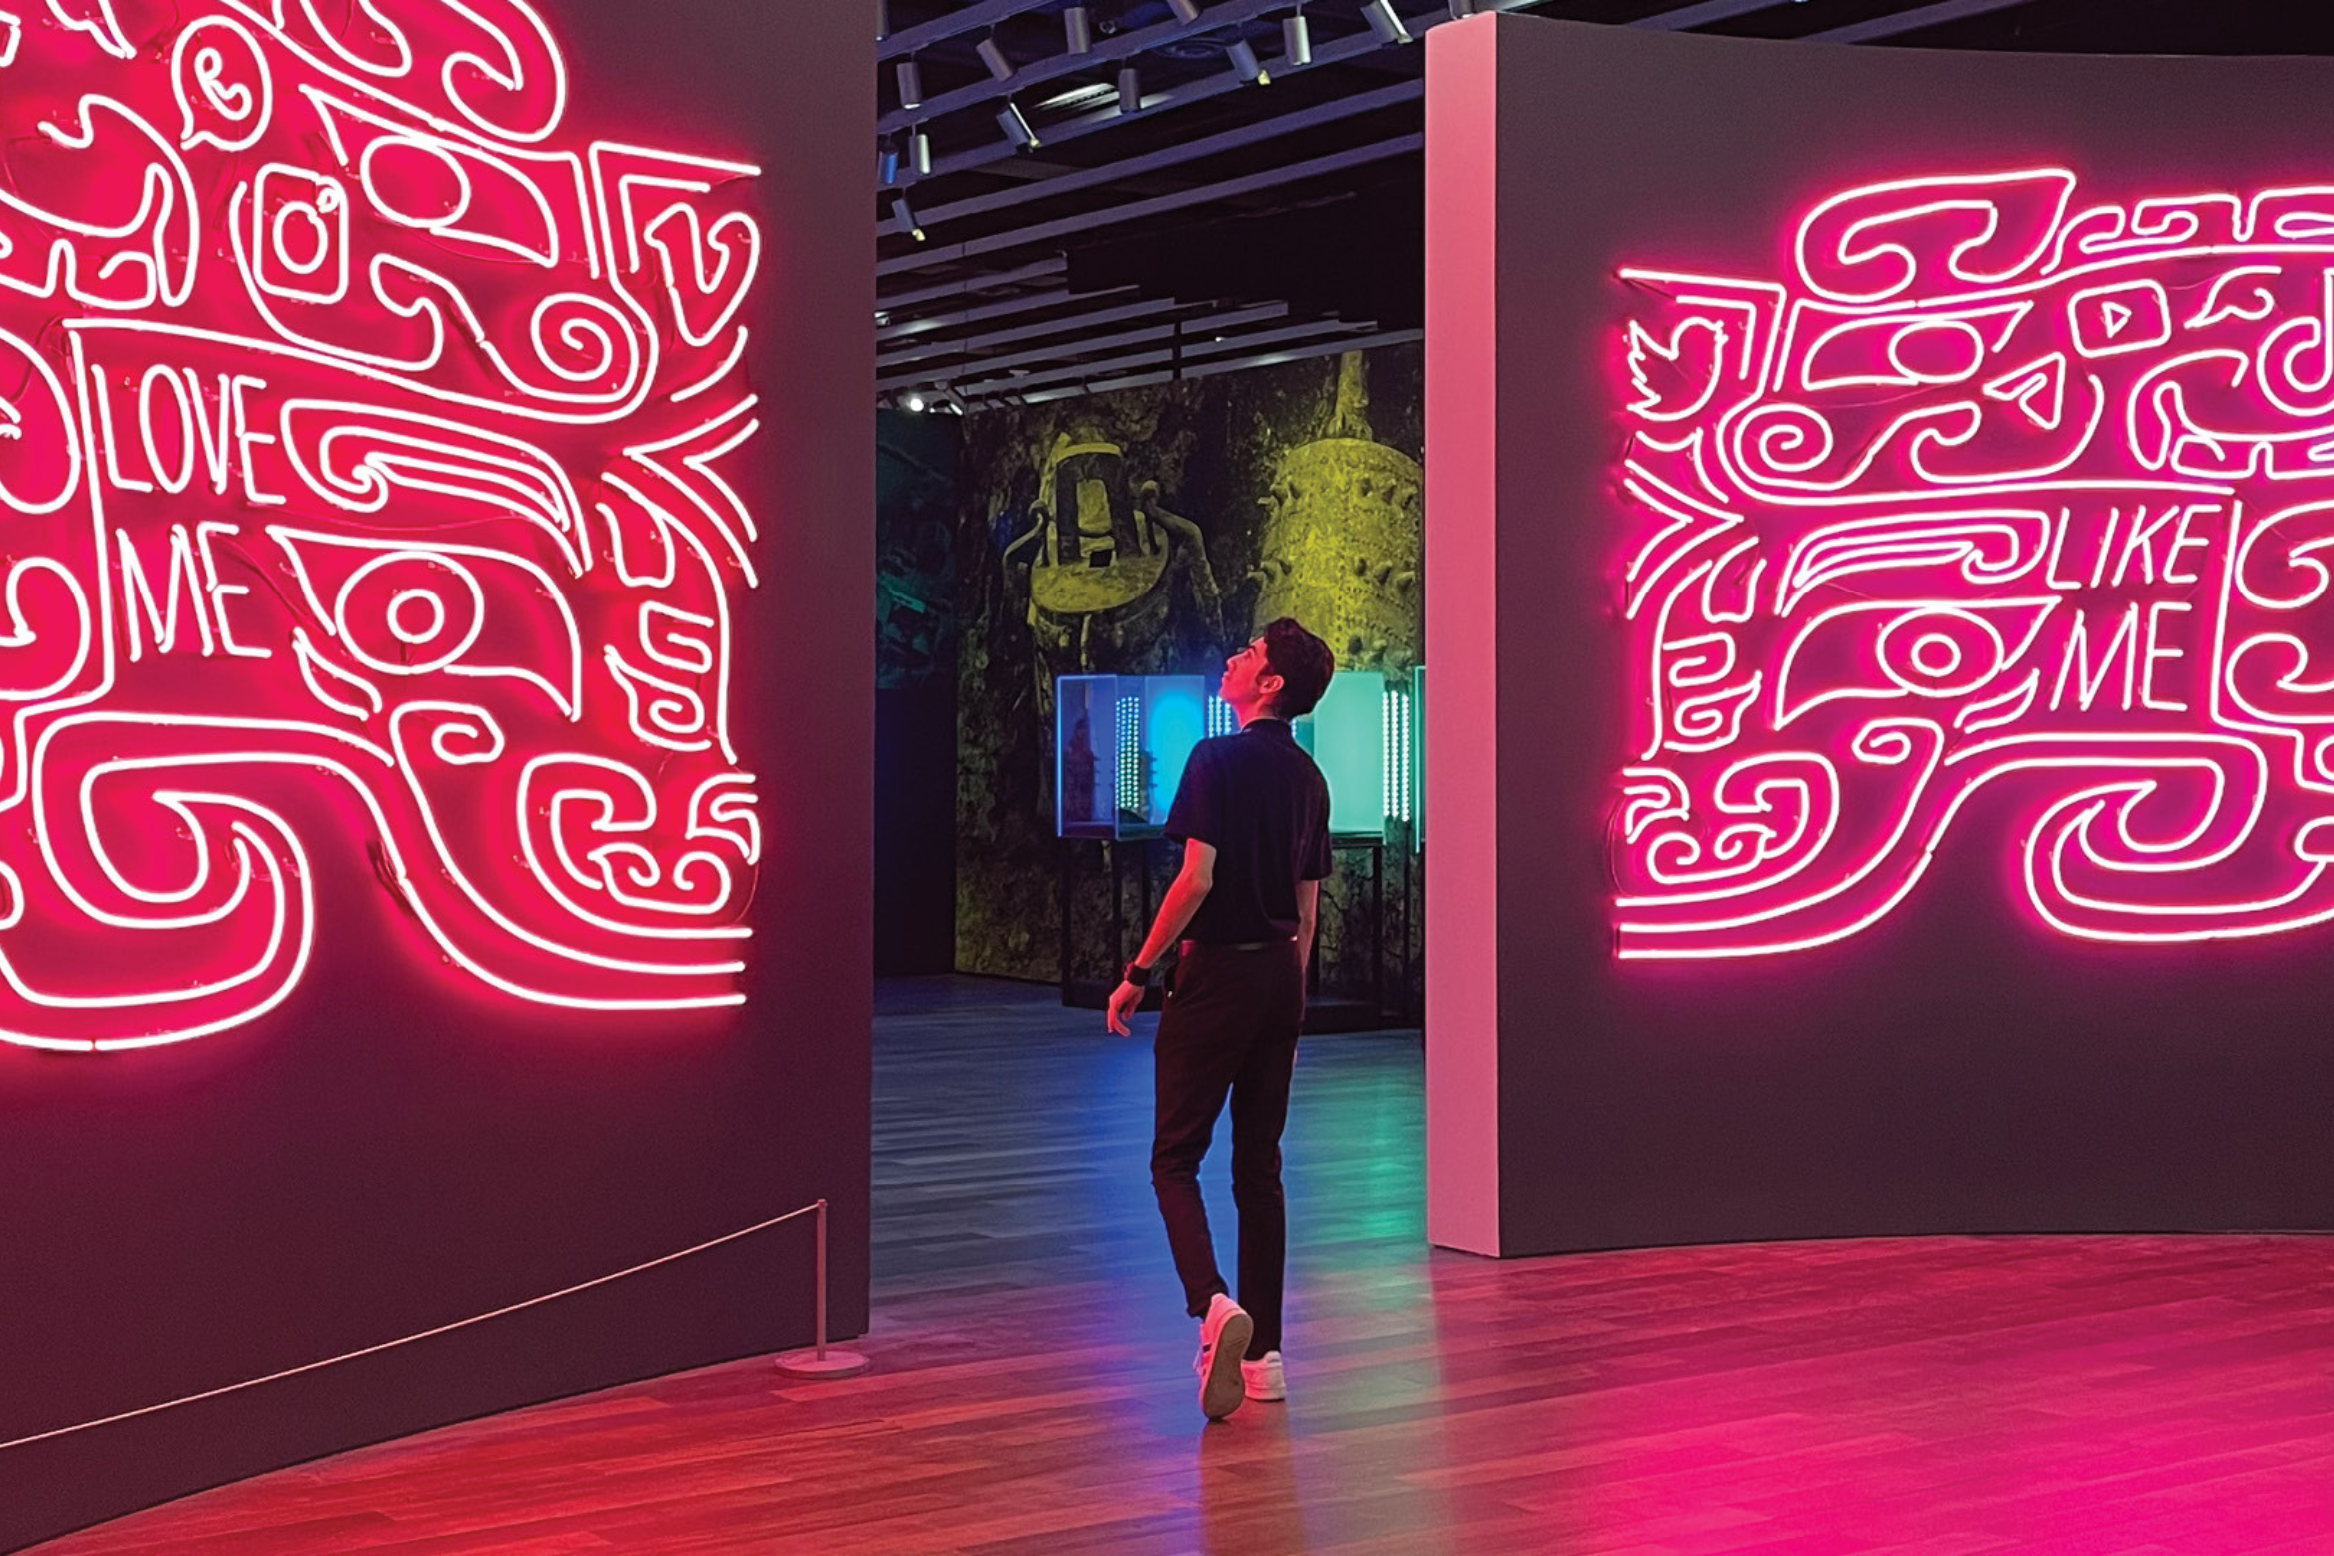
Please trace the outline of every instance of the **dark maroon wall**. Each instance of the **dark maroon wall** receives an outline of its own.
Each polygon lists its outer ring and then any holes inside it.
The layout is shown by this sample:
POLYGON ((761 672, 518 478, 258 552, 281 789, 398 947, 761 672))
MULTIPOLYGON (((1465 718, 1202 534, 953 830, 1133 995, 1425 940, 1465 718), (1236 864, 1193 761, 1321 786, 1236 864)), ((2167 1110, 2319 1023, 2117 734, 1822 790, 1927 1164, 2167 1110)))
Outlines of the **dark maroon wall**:
MULTIPOLYGON (((415 1332, 613 1271, 825 1197, 833 1201, 833 1325, 856 1335, 866 1318, 870 875, 872 238, 866 199, 874 26, 869 0, 542 0, 574 72, 577 113, 598 132, 757 158, 769 250, 750 367, 764 428, 735 471, 765 526, 764 584, 739 619, 741 704, 768 711, 741 733, 743 765, 758 774, 766 843, 743 1010, 709 1016, 619 1019, 547 1012, 469 993, 430 958, 384 953, 408 937, 357 860, 317 858, 319 901, 366 904, 328 921, 309 975, 286 1006, 248 1026, 168 1049, 100 1057, 0 1053, 0 1442, 214 1387, 415 1332)), ((806 1219, 634 1279, 366 1361, 0 1454, 0 1550, 210 1484, 461 1418, 809 1340, 813 1300, 811 1224, 806 1219)))
MULTIPOLYGON (((1498 28, 1498 515, 1431 514, 1434 573, 1449 578, 1461 545, 1496 557, 1497 655, 1464 672, 1430 643, 1436 673, 1497 676, 1497 1251, 1518 1254, 1627 1245, 1892 1233, 2324 1227, 2334 1223, 2334 1029, 2326 1016, 2334 940, 2325 927, 2263 940, 2147 949, 2082 943, 2043 930, 2015 895, 2009 808, 1984 800, 1960 816, 1917 892, 1870 932, 1786 958, 1697 964, 1616 961, 1605 849, 1631 689, 1611 583, 1618 446, 1610 358, 1626 302, 1611 277, 1622 263, 1771 276, 1791 224, 1813 200, 1868 179, 2062 164, 2121 194, 2334 178, 2320 124, 2334 81, 2328 62, 1990 55, 1746 42, 1503 17, 1466 26, 1498 28)), ((1430 1020, 1429 1045, 1482 1040, 1430 1020)))

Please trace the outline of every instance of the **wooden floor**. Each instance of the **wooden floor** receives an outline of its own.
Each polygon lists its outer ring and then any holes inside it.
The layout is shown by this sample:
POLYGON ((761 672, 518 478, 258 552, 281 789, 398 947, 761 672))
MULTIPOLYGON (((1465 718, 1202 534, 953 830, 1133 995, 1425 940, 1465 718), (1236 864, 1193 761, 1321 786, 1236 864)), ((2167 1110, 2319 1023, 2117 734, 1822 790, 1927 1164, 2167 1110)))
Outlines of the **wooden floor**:
POLYGON ((2334 1242, 2301 1238, 1946 1239, 1645 1252, 1499 1264, 1422 1247, 1420 1054, 1414 1033, 1308 1039, 1288 1144, 1294 1233, 1288 1402, 1204 1428, 1194 1407, 1190 1343, 1145 1182, 1148 1048, 1100 1038, 1093 1013, 1061 1011, 1044 991, 945 980, 885 988, 877 1049, 875 1373, 846 1383, 789 1386, 762 1363, 739 1363, 454 1428, 211 1493, 40 1548, 44 1556, 316 1556, 320 1553, 1045 1553, 1510 1552, 1670 1556, 2035 1552, 2098 1556, 2334 1551, 2334 1242))

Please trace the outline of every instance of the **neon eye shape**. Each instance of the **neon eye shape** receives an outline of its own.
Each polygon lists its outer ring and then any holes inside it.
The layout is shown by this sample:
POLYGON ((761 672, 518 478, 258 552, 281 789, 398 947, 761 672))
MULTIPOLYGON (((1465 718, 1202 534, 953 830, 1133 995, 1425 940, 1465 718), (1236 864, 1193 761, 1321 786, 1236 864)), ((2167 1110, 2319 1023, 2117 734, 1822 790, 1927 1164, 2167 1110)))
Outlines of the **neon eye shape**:
POLYGON ((315 623, 362 667, 385 676, 416 677, 437 675, 506 680, 533 687, 570 721, 582 714, 581 641, 575 613, 551 575, 540 566, 513 554, 453 544, 419 545, 357 540, 273 525, 267 533, 286 553, 315 623))

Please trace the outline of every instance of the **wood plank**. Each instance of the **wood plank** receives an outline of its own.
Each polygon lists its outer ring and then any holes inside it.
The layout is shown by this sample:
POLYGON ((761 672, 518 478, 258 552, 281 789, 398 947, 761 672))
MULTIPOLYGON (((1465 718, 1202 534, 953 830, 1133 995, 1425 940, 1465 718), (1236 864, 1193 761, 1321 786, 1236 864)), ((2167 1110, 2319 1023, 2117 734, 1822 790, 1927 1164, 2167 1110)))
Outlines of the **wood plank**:
MULTIPOLYGON (((1192 1343, 1148 1191, 1149 1054, 1038 990, 971 979, 886 986, 877 1043, 874 1374, 834 1384, 801 1385, 752 1360, 479 1421, 211 1492, 41 1547, 42 1556, 484 1556, 818 1552, 825 1556, 1266 1553, 1564 1552, 1568 1556, 1800 1556, 1875 1551, 1947 1556, 2042 1550, 2158 1556, 2334 1550, 2334 1245, 2313 1237, 1948 1238, 1630 1252, 1503 1264, 1423 1248, 1421 1050, 1414 1032, 1307 1039, 1287 1146, 1292 1232, 1289 1401, 1203 1427, 1188 1366, 1192 1343)), ((1226 1252, 1233 1223, 1220 1151, 1206 1183, 1226 1252)))

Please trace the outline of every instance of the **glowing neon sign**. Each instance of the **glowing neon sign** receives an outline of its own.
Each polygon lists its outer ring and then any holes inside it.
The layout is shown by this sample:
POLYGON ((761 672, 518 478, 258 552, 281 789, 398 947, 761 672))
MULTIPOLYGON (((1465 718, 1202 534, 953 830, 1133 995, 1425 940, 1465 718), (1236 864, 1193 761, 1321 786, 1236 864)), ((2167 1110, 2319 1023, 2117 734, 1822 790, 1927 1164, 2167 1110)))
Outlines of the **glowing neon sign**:
POLYGON ((1629 521, 1614 569, 1641 695, 1611 822, 1619 954, 1626 958, 1718 958, 1802 951, 1869 930, 1913 895, 1940 846, 1984 847, 1976 829, 2015 838, 2016 894, 2055 932, 2108 942, 2172 942, 2284 933, 2334 918, 2334 239, 2334 185, 2093 199, 2066 168, 2035 168, 1864 185, 1818 203, 1794 232, 1782 282, 1630 267, 1614 384, 1629 438, 1616 484, 1629 521))
POLYGON ((378 881, 379 920, 488 990, 557 1007, 648 1011, 735 1004, 761 835, 753 784, 732 740, 732 602, 757 582, 757 520, 725 469, 758 430, 741 316, 764 259, 746 165, 568 134, 567 67, 528 0, 30 0, 0 16, 0 445, 0 1042, 61 1049, 122 1049, 198 1037, 250 1020, 284 1000, 311 959, 322 893, 378 881))

